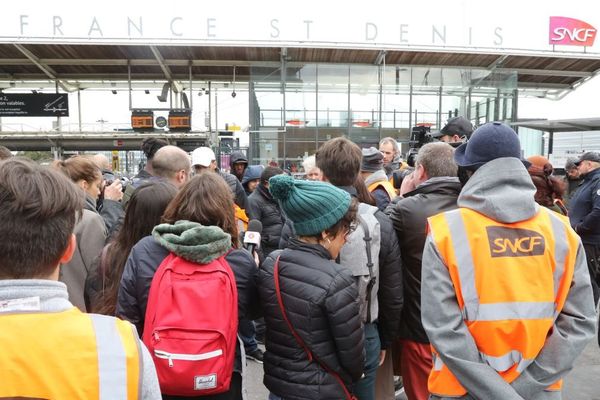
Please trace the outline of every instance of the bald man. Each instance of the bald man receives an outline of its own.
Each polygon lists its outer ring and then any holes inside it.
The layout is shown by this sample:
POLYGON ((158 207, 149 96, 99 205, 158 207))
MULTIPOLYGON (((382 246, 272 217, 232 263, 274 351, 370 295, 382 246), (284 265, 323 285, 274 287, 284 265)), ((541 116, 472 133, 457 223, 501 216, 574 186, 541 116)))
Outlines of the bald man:
POLYGON ((168 145, 159 149, 154 156, 152 162, 152 168, 155 176, 164 178, 172 182, 177 188, 181 188, 189 179, 191 171, 191 162, 188 153, 176 146, 168 145))

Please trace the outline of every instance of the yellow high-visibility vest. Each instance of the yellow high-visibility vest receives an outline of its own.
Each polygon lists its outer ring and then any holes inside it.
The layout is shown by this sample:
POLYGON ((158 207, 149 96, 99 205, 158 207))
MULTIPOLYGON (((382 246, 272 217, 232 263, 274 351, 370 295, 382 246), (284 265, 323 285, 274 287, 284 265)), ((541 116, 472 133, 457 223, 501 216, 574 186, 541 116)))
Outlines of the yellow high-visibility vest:
POLYGON ((83 314, 76 307, 62 312, 50 313, 26 313, 0 314, 0 342, 2 346, 0 353, 0 398, 21 397, 47 399, 65 399, 108 400, 121 399, 136 400, 140 398, 141 378, 141 355, 140 344, 134 327, 128 322, 112 317, 93 314, 83 314))

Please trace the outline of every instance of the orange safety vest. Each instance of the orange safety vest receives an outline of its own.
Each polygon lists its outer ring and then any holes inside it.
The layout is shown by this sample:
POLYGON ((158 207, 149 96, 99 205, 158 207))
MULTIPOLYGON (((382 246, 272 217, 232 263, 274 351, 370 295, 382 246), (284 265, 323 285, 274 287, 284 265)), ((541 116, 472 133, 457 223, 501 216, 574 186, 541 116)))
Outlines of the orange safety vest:
POLYGON ((377 181, 379 182, 375 182, 368 186, 368 190, 371 194, 377 187, 382 187, 386 192, 390 198, 390 200, 394 199, 397 195, 395 188, 394 189, 393 184, 388 181, 377 181))
POLYGON ((247 230, 247 226, 249 221, 249 219, 244 209, 242 209, 236 204, 234 204, 234 208, 236 221, 239 233, 240 232, 244 232, 247 230))
MULTIPOLYGON (((463 208, 439 214, 428 219, 430 234, 448 270, 465 323, 477 346, 482 359, 496 371, 507 382, 512 382, 532 363, 542 349, 556 318, 563 308, 573 277, 578 238, 565 217, 540 207, 540 211, 531 219, 511 224, 500 223, 472 210, 463 208)), ((450 370, 432 344, 434 365, 428 380, 428 389, 433 395, 454 397, 464 396, 467 392, 450 370)), ((562 380, 550 386, 547 390, 561 390, 562 380)))
POLYGON ((0 341, 2 348, 0 355, 0 398, 81 399, 101 400, 118 399, 136 400, 142 397, 139 391, 141 384, 141 353, 138 337, 134 327, 129 323, 116 318, 93 314, 83 314, 76 307, 62 312, 50 313, 24 313, 0 314, 0 341))

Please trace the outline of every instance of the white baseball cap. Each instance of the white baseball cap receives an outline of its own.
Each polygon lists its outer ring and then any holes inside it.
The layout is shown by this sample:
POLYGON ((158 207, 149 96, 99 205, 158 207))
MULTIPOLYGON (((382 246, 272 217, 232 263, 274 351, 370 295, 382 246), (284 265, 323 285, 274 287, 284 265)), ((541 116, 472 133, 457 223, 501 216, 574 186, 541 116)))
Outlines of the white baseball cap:
POLYGON ((192 166, 199 165, 205 167, 209 167, 212 162, 216 160, 216 156, 212 149, 208 147, 199 147, 194 150, 191 155, 192 161, 192 166))

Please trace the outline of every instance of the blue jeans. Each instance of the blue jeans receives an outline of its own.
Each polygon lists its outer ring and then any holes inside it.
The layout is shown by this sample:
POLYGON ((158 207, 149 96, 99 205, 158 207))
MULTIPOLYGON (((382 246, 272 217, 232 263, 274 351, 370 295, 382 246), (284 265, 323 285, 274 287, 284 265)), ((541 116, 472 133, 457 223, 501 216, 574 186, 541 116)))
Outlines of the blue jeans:
POLYGON ((365 332, 365 348, 366 358, 364 374, 365 376, 360 380, 354 384, 353 389, 354 395, 360 400, 375 400, 375 385, 376 373, 378 368, 381 345, 377 328, 377 325, 372 323, 367 323, 364 328, 365 332))
POLYGON ((255 351, 258 347, 256 340, 255 329, 254 322, 250 320, 244 319, 240 319, 239 322, 238 332, 241 339, 244 344, 245 352, 247 353, 255 351))
POLYGON ((269 393, 268 400, 284 400, 284 399, 270 392, 269 393))

